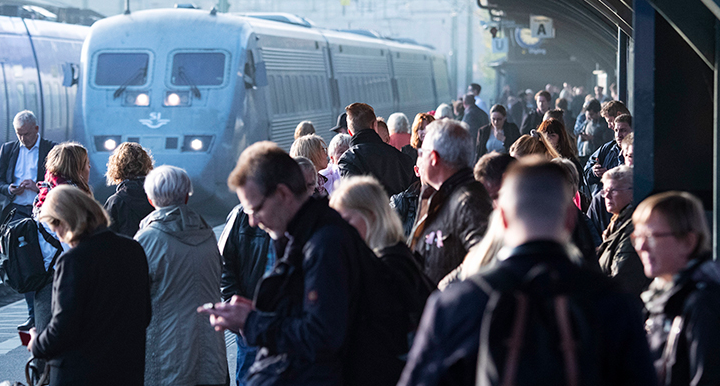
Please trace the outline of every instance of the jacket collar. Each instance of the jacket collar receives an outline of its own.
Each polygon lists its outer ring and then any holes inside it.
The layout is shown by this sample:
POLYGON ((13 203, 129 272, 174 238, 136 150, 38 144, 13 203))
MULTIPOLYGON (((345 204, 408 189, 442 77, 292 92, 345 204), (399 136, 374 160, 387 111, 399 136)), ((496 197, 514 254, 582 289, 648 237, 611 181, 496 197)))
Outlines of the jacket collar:
POLYGON ((464 185, 470 182, 475 181, 474 178, 472 169, 470 167, 461 169, 454 174, 445 181, 443 182, 438 191, 443 197, 447 197, 455 190, 459 187, 464 185))
POLYGON ((359 131, 352 136, 351 143, 352 146, 365 143, 376 143, 380 144, 384 143, 377 133, 371 129, 364 129, 359 131))

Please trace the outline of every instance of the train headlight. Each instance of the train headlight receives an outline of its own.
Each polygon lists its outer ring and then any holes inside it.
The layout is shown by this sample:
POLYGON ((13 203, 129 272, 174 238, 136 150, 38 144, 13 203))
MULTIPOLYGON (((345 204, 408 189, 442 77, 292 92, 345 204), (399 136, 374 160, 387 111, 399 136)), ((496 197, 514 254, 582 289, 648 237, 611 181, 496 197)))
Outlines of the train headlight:
POLYGON ((148 94, 144 93, 140 93, 136 96, 135 101, 134 105, 138 106, 149 106, 149 98, 148 94))
POLYGON ((117 143, 115 139, 109 138, 104 143, 104 148, 109 151, 111 151, 115 149, 117 147, 117 143))
POLYGON ((211 144, 213 137, 211 136, 184 136, 182 151, 185 152, 207 152, 211 144))
POLYGON ((168 91, 165 95, 164 101, 164 105, 170 107, 186 106, 190 106, 191 102, 190 93, 187 91, 168 91))
POLYGON ((98 152, 110 152, 114 150, 121 142, 121 136, 117 135, 110 135, 106 136, 94 136, 95 150, 98 152))
POLYGON ((150 91, 125 91, 123 101, 123 106, 138 107, 145 107, 150 105, 150 91))

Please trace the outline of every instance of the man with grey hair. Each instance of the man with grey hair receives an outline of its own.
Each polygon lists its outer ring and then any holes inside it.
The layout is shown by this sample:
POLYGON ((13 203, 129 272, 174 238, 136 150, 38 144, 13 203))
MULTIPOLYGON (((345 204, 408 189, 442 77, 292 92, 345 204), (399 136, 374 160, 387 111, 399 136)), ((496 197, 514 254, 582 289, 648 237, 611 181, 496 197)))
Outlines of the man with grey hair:
POLYGON ((470 248, 482 239, 488 223, 488 218, 493 209, 491 198, 483 185, 474 179, 471 167, 473 160, 473 141, 468 131, 461 122, 451 120, 440 120, 427 125, 425 138, 418 152, 417 164, 422 181, 436 190, 430 197, 426 208, 421 208, 411 234, 410 245, 414 252, 420 256, 424 264, 424 271, 436 284, 460 264, 470 248))
POLYGON ((396 149, 401 150, 403 146, 409 145, 411 137, 409 120, 405 114, 401 112, 397 112, 390 115, 387 122, 388 128, 390 135, 390 140, 389 144, 395 147, 396 149))
POLYGON ((198 305, 221 300, 221 280, 222 262, 213 230, 200 215, 186 204, 193 188, 190 179, 184 170, 173 166, 163 165, 152 170, 145 179, 144 188, 151 203, 156 209, 143 220, 135 238, 143 247, 147 256, 152 304, 152 320, 147 329, 145 368, 145 382, 149 385, 161 384, 184 385, 224 385, 228 375, 224 335, 214 329, 206 318, 195 313, 198 305))
MULTIPOLYGON (((31 111, 25 110, 18 113, 13 120, 13 125, 18 140, 5 143, 0 148, 0 203, 3 207, 0 221, 6 218, 12 209, 16 210, 12 220, 31 217, 34 200, 38 192, 37 182, 43 181, 45 174, 45 158, 56 143, 39 137, 39 127, 35 116, 31 111)), ((25 323, 18 326, 19 330, 27 331, 34 326, 34 307, 33 292, 25 293, 29 316, 25 323)))

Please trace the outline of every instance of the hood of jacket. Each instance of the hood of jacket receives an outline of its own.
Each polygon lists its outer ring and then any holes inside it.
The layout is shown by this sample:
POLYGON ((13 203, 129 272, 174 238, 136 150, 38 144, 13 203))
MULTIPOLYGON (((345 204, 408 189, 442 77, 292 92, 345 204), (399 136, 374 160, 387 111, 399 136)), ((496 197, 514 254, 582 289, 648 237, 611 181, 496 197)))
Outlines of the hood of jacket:
POLYGON ((151 213, 141 222, 140 227, 141 231, 147 228, 152 228, 167 234, 175 238, 180 242, 187 245, 194 246, 201 244, 209 238, 214 237, 213 230, 200 215, 186 205, 179 205, 164 207, 157 209, 151 213))

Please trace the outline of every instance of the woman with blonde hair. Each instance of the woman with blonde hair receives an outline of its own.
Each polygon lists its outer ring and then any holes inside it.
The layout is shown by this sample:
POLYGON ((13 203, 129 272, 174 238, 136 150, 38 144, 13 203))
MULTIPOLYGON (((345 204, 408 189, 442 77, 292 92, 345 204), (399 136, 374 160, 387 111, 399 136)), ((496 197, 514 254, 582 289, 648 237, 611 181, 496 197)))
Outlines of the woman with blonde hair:
POLYGON ((143 186, 146 175, 152 170, 154 161, 149 153, 138 143, 126 142, 119 145, 108 159, 106 176, 108 185, 117 185, 116 192, 108 198, 104 206, 111 219, 110 229, 120 234, 133 237, 139 228, 140 221, 154 210, 148 201, 143 186))
POLYGON ((107 229, 109 219, 101 206, 84 191, 70 185, 61 185, 48 193, 39 215, 39 220, 47 223, 63 242, 73 247, 57 259, 52 298, 52 316, 47 328, 38 334, 35 329, 31 329, 31 340, 28 346, 34 357, 50 360, 50 385, 95 385, 104 384, 143 385, 146 329, 151 319, 150 300, 150 283, 148 279, 148 266, 143 248, 135 241, 118 235, 107 229))
POLYGON ((540 155, 550 159, 560 157, 559 153, 543 139, 544 138, 536 133, 533 135, 523 135, 516 141, 512 145, 509 150, 510 155, 516 158, 532 155, 540 155))
MULTIPOLYGON (((310 159, 318 172, 327 168, 328 164, 327 147, 323 139, 319 136, 315 134, 311 134, 297 138, 293 143, 290 149, 289 155, 294 158, 300 156, 310 159)), ((324 175, 318 173, 317 188, 317 192, 323 195, 327 195, 324 185, 328 180, 324 175)))
POLYGON ((421 148, 425 135, 425 127, 436 119, 432 115, 427 113, 420 113, 415 116, 412 126, 412 130, 410 144, 402 147, 401 151, 411 157, 414 164, 417 159, 417 149, 421 148))
MULTIPOLYGON (((357 230, 360 235, 381 260, 388 265, 400 281, 402 286, 416 294, 422 294, 422 298, 426 299, 435 287, 422 271, 422 269, 405 243, 405 235, 399 218, 393 209, 388 205, 388 195, 380 184, 375 178, 368 176, 361 176, 344 179, 332 196, 330 202, 330 206, 339 212, 342 217, 357 230)), ((424 307, 424 299, 422 304, 410 304, 411 312, 416 316, 418 321, 424 307)), ((408 296, 409 300, 418 296, 408 296)))

